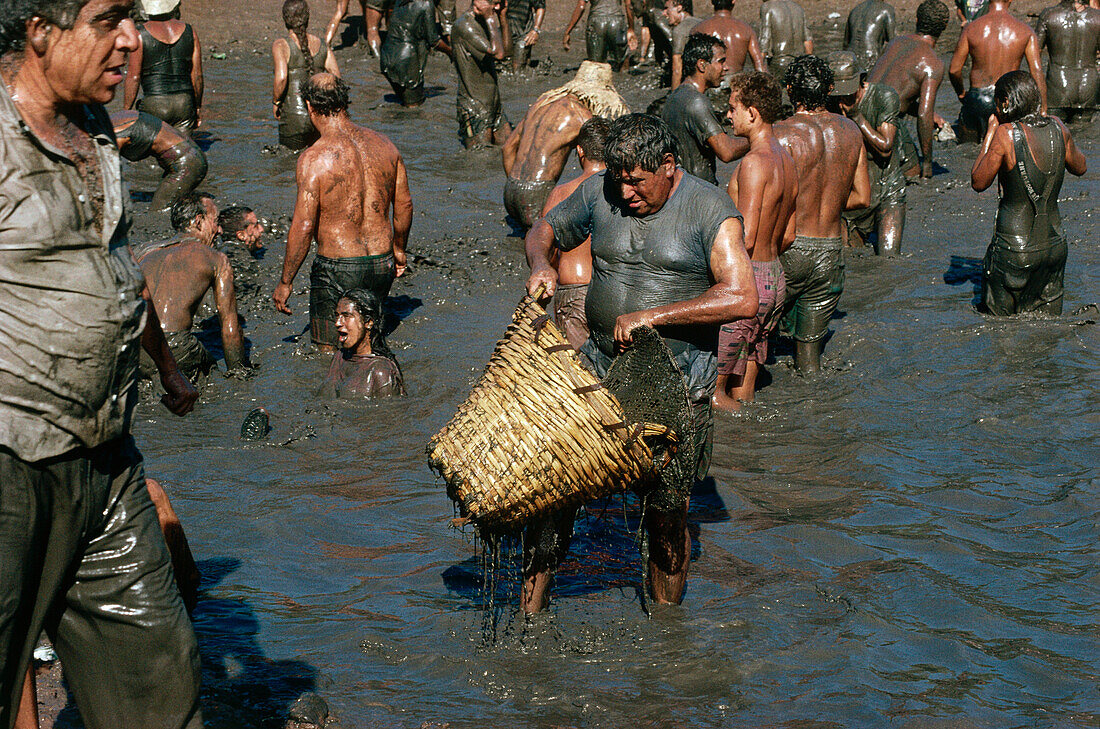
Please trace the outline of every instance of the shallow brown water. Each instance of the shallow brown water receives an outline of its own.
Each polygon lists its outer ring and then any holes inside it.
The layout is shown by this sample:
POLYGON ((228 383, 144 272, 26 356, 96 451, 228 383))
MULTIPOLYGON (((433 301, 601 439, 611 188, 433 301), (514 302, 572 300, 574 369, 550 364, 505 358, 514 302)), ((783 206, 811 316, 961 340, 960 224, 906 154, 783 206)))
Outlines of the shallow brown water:
MULTIPOLYGON (((457 727, 507 726, 1065 727, 1100 724, 1097 561, 1098 439, 1097 314, 999 322, 978 315, 971 304, 979 262, 991 232, 997 193, 973 194, 967 183, 975 146, 936 148, 945 173, 911 188, 903 258, 884 261, 857 249, 847 255, 847 281, 821 377, 798 377, 782 347, 756 403, 740 416, 719 418, 712 479, 692 497, 694 561, 684 606, 645 614, 638 599, 641 559, 620 504, 581 523, 550 614, 528 626, 517 616, 515 572, 500 575, 493 612, 486 612, 478 556, 469 539, 447 527, 453 508, 426 463, 424 445, 468 393, 521 294, 525 270, 520 244, 503 221, 499 151, 462 152, 454 132, 454 75, 444 58, 433 56, 427 76, 444 89, 413 112, 382 100, 388 89, 373 63, 346 49, 339 59, 353 86, 353 117, 389 135, 405 155, 416 207, 409 274, 395 283, 391 305, 404 318, 391 337, 410 390, 405 400, 364 404, 321 402, 312 397, 328 361, 307 354, 308 262, 299 275, 288 319, 270 306, 294 195, 293 157, 261 153, 277 136, 268 116, 269 58, 229 48, 229 59, 208 61, 209 187, 223 203, 246 202, 277 224, 267 256, 239 272, 243 315, 258 370, 249 380, 213 378, 196 413, 182 420, 147 405, 134 427, 151 475, 166 483, 206 578, 196 622, 204 657, 205 709, 211 727, 257 726, 276 721, 301 690, 320 691, 345 727, 405 727, 436 720, 457 727), (265 444, 243 444, 237 437, 243 415, 259 404, 270 410, 273 430, 265 444)), ((1062 210, 1070 243, 1066 312, 1097 299, 1094 203, 1100 166, 1095 129, 1077 129, 1092 170, 1084 180, 1067 179, 1062 210)), ((576 65, 556 55, 550 71, 504 82, 506 111, 515 123, 537 94, 563 81, 576 65)), ((658 93, 625 76, 621 87, 634 108, 643 109, 658 93)), ((152 236, 157 222, 140 215, 134 239, 152 236)), ((952 119, 958 108, 945 88, 938 109, 952 119)))

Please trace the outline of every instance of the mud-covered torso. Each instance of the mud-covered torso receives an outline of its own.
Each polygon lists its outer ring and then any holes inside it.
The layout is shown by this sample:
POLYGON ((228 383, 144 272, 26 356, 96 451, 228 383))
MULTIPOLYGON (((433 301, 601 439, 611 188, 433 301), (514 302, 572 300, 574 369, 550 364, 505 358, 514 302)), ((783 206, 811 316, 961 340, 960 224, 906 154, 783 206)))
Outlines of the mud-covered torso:
POLYGON ((851 11, 848 20, 847 30, 849 37, 847 50, 854 53, 865 70, 869 69, 877 59, 888 41, 894 25, 894 9, 880 0, 866 0, 851 11))
POLYGON ((999 175, 1001 195, 996 222, 996 232, 1002 243, 1013 248, 1043 247, 1063 238, 1058 199, 1065 172, 1065 142, 1059 125, 1050 119, 1045 119, 1045 123, 1025 124, 1016 121, 1010 131, 1017 163, 1008 169, 1002 169, 999 175), (1023 129, 1024 125, 1030 134, 1030 150, 1023 129))
POLYGON ((687 172, 713 184, 717 184, 715 154, 706 140, 724 131, 715 115, 709 99, 690 84, 684 83, 670 93, 661 111, 661 117, 668 124, 676 142, 677 159, 687 172))
MULTIPOLYGON (((621 203, 614 185, 604 173, 597 173, 581 184, 576 191, 545 217, 554 230, 556 243, 563 250, 570 250, 584 242, 591 233, 593 268, 586 303, 586 313, 594 342, 608 357, 614 354, 613 334, 616 319, 621 315, 690 299, 702 295, 714 283, 710 269, 710 251, 723 221, 741 216, 726 192, 686 173, 659 212, 640 217, 629 214, 621 203)), ((713 352, 717 345, 717 329, 713 326, 661 327, 660 332, 675 355, 689 348, 713 352)))
POLYGON ((405 395, 402 373, 396 361, 386 356, 374 354, 345 356, 342 352, 335 352, 328 372, 319 394, 324 396, 342 398, 370 398, 405 395))
POLYGON ((495 66, 495 60, 489 52, 490 44, 487 30, 471 11, 458 19, 453 27, 451 36, 454 61, 459 79, 458 98, 459 104, 472 101, 490 110, 499 107, 500 99, 495 66))
POLYGON ((312 73, 316 73, 324 70, 328 52, 327 46, 322 42, 317 53, 312 55, 312 66, 308 63, 297 42, 293 37, 287 39, 289 53, 287 67, 287 86, 280 109, 281 115, 301 117, 308 119, 309 115, 302 93, 304 85, 312 73))
POLYGON ((802 7, 792 0, 769 0, 761 6, 762 25, 761 36, 761 44, 763 52, 768 55, 777 57, 788 56, 798 56, 805 53, 804 42, 811 39, 802 7))
POLYGON ((155 38, 143 24, 140 28, 142 47, 141 86, 146 96, 156 96, 183 93, 194 93, 191 80, 192 58, 194 51, 194 36, 192 27, 188 24, 181 35, 173 44, 165 43, 155 38))
MULTIPOLYGON (((882 84, 870 83, 857 107, 859 112, 876 131, 884 124, 899 125, 900 107, 897 93, 892 87, 882 84)), ((900 136, 895 135, 895 145, 888 156, 879 155, 871 146, 867 146, 869 178, 872 184, 872 194, 876 196, 905 188, 905 179, 901 170, 899 149, 900 136)))

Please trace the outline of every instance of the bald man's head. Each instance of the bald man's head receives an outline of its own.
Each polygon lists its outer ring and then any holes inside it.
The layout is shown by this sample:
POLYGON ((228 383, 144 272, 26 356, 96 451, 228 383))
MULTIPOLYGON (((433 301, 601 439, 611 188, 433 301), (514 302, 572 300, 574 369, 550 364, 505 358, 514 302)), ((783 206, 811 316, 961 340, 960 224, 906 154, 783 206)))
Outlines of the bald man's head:
POLYGON ((322 116, 333 116, 347 111, 349 104, 349 87, 343 80, 327 72, 322 72, 312 76, 303 87, 303 97, 308 104, 312 112, 322 116))

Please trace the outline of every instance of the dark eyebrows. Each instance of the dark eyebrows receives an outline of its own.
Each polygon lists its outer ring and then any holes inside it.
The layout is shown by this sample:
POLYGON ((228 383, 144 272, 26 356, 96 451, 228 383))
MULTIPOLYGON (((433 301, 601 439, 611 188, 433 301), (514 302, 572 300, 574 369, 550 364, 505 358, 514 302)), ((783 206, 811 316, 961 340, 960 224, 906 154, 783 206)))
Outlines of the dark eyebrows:
POLYGON ((116 18, 121 16, 128 17, 133 7, 133 2, 127 2, 123 0, 108 7, 91 19, 92 23, 116 18))

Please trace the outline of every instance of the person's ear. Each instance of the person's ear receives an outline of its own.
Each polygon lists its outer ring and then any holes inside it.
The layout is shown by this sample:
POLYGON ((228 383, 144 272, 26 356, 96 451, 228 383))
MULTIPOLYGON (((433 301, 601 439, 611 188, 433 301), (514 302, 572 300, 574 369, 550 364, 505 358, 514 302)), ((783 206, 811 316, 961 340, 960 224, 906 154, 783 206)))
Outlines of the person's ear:
POLYGON ((666 175, 670 177, 675 173, 676 165, 676 160, 674 155, 670 153, 667 153, 662 163, 666 168, 666 175))
POLYGON ((32 16, 26 23, 26 30, 28 43, 37 55, 45 55, 49 43, 49 37, 55 27, 51 21, 41 16, 32 16))

